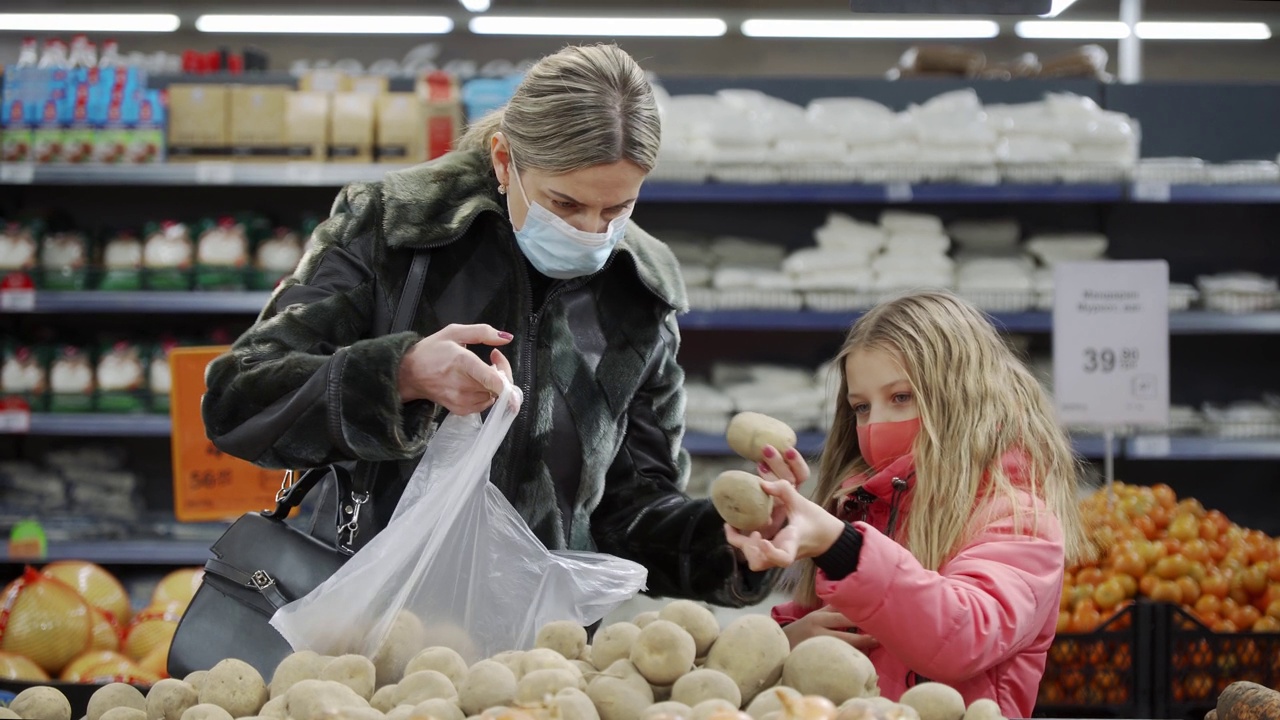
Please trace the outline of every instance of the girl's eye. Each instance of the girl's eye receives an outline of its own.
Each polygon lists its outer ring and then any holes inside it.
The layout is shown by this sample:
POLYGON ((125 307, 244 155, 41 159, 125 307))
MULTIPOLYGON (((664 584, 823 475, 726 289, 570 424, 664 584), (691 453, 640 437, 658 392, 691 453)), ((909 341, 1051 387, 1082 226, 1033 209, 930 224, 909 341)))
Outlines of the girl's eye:
POLYGON ((869 405, 864 403, 853 405, 853 412, 857 415, 863 415, 869 413, 869 405))
POLYGON ((906 403, 911 401, 911 397, 910 393, 898 393, 893 396, 893 402, 901 404, 906 403))

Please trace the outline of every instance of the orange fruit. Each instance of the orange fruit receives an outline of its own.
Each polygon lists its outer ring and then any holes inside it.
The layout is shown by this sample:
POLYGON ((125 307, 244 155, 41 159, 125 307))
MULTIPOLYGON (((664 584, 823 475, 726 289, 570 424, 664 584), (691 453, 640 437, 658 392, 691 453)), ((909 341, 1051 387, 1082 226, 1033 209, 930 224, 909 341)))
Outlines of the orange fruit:
POLYGON ((1072 620, 1072 613, 1066 610, 1060 610, 1056 627, 1056 633, 1066 633, 1070 631, 1072 620))
POLYGON ((1151 491, 1156 502, 1162 507, 1166 509, 1173 509, 1177 504, 1177 499, 1176 494, 1171 487, 1162 483, 1151 486, 1151 491))
POLYGON ((0 641, 0 650, 24 656, 34 662, 51 675, 60 672, 71 660, 91 648, 93 640, 93 617, 90 607, 75 590, 60 581, 41 574, 28 567, 22 577, 10 583, 0 595, 0 606, 8 610, 8 621, 0 641))
POLYGON ((1182 602, 1182 590, 1176 582, 1168 580, 1160 580, 1156 584, 1149 596, 1153 600, 1159 602, 1169 602, 1177 604, 1182 602))
MULTIPOLYGON (((1194 610, 1198 615, 1217 614, 1221 608, 1221 600, 1218 596, 1209 594, 1202 594, 1194 602, 1194 610)), ((1280 611, 1280 606, 1277 607, 1278 611, 1280 611)))
POLYGON ((1190 577, 1184 576, 1177 579, 1176 582, 1181 592, 1181 602, 1189 605, 1195 603, 1201 595, 1200 589, 1197 583, 1190 577))
POLYGON ((1275 618, 1268 615, 1261 618, 1253 625, 1252 632, 1262 632, 1273 633, 1280 632, 1280 619, 1275 618))
POLYGON ((1250 628, 1261 619, 1262 615, 1256 608, 1251 605, 1241 605, 1230 619, 1238 628, 1250 628))
POLYGON ((1093 599, 1099 610, 1105 612, 1116 608, 1126 597, 1124 588, 1118 580, 1112 578, 1097 586, 1093 594, 1093 599))
POLYGON ((1156 587, 1161 581, 1159 577, 1153 574, 1146 574, 1139 580, 1138 584, 1139 590, 1143 596, 1151 597, 1156 587))
POLYGON ((1082 602, 1072 615, 1071 631, 1078 633, 1087 633, 1095 631, 1101 623, 1102 617, 1098 609, 1090 602, 1082 602))
POLYGON ((1088 585, 1095 586, 1099 584, 1103 581, 1103 575, 1101 570, 1096 567, 1087 567, 1081 569, 1076 576, 1076 585, 1088 585))
POLYGON ((45 566, 41 571, 44 575, 58 579, 74 589, 92 606, 107 613, 115 623, 124 624, 129 621, 131 612, 130 600, 127 592, 121 583, 110 573, 94 563, 75 561, 59 561, 45 566))
POLYGON ((1230 588, 1230 582, 1226 576, 1217 572, 1211 571, 1200 583, 1202 593, 1216 596, 1220 598, 1226 598, 1230 588))

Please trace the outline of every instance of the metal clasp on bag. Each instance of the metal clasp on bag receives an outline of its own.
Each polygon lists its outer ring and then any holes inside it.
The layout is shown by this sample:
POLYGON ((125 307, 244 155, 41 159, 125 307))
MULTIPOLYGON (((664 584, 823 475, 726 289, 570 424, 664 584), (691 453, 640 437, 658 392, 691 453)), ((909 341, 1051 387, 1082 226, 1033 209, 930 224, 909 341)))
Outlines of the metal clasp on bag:
POLYGON ((275 585, 275 580, 265 570, 257 570, 251 575, 250 582, 257 590, 262 591, 275 585))
POLYGON ((294 483, 294 471, 290 469, 285 471, 281 486, 275 497, 275 502, 280 503, 285 500, 294 483))
POLYGON ((338 539, 342 550, 349 554, 355 553, 353 548, 359 528, 359 519, 362 506, 370 500, 370 493, 358 493, 353 492, 351 496, 353 504, 350 508, 350 520, 338 528, 338 539))

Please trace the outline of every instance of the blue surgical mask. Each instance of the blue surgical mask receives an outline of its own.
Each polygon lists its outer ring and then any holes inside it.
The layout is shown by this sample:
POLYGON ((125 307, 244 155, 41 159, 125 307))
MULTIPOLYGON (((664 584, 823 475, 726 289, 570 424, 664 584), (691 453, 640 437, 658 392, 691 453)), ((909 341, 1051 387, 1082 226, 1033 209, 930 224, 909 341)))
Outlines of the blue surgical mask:
POLYGON ((518 246, 529 261, 541 273, 553 279, 570 279, 593 274, 602 269, 624 234, 630 210, 613 219, 605 232, 597 233, 579 230, 541 205, 529 200, 513 162, 512 173, 528 208, 523 226, 514 231, 518 246))

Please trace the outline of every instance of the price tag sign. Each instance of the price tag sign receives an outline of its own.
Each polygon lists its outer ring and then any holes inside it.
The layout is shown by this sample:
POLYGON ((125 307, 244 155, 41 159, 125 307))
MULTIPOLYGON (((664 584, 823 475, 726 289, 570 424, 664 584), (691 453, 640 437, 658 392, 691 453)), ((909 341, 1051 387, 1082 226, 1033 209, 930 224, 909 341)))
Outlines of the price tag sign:
POLYGON ((18 397, 0 397, 0 434, 25 434, 30 432, 31 426, 31 412, 28 403, 18 397))
POLYGON ((19 272, 14 272, 6 275, 0 281, 0 309, 9 312, 33 312, 36 305, 36 293, 34 283, 29 275, 19 272))
POLYGON ((891 183, 885 186, 886 198, 887 202, 902 203, 911 202, 913 199, 913 191, 911 183, 891 183))
POLYGON ((261 468, 224 453, 208 441, 200 410, 200 403, 206 389, 204 378, 207 364, 230 348, 224 347, 177 348, 169 354, 172 379, 171 400, 173 476, 176 518, 183 522, 201 522, 233 519, 247 512, 262 510, 274 506, 274 499, 285 472, 261 468))
POLYGON ((1172 191, 1171 186, 1167 183, 1145 181, 1136 183, 1132 190, 1134 199, 1142 202, 1157 203, 1169 203, 1172 198, 1172 191))
POLYGON ((195 164, 195 179, 197 184, 216 185, 228 185, 233 182, 234 174, 234 166, 231 162, 215 161, 203 161, 195 164))
POLYGON ((30 184, 34 181, 35 171, 35 167, 34 163, 24 162, 22 163, 0 163, 0 183, 9 184, 30 184))
POLYGON ((1062 422, 1111 427, 1125 425, 1166 426, 1169 420, 1168 264, 1162 261, 1071 262, 1054 267, 1055 300, 1053 314, 1054 394, 1062 422))
POLYGON ((291 184, 304 185, 320 185, 323 180, 323 164, 315 162, 294 162, 286 164, 285 173, 286 178, 291 184))

